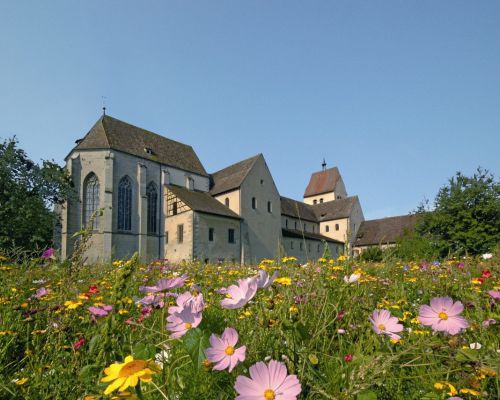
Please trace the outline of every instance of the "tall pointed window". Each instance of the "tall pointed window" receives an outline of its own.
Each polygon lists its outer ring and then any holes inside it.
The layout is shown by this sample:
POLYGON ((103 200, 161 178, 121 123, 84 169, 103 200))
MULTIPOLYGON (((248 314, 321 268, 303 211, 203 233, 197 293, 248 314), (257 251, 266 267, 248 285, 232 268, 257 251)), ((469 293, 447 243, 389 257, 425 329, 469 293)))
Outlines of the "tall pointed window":
POLYGON ((118 229, 120 230, 131 231, 132 197, 132 183, 131 179, 127 175, 120 180, 118 187, 118 229))
POLYGON ((148 233, 157 233, 157 210, 158 196, 156 186, 153 182, 150 182, 147 187, 147 229, 148 233))
MULTIPOLYGON (((99 206, 99 182, 97 177, 94 173, 90 173, 86 178, 84 182, 84 208, 83 219, 85 226, 87 224, 94 213, 98 210, 99 206)), ((98 217, 94 216, 93 222, 92 229, 96 230, 98 227, 98 217)))

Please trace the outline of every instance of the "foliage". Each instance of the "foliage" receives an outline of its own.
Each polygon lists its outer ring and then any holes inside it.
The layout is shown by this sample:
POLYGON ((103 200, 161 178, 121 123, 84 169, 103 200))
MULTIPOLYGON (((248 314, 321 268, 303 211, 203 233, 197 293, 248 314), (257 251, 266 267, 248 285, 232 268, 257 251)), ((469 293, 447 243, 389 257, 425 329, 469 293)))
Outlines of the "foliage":
MULTIPOLYGON (((0 259, 0 382, 0 398, 16 399, 106 399, 103 393, 107 385, 100 382, 104 368, 131 355, 138 359, 157 359, 161 355, 162 370, 152 378, 154 383, 142 385, 145 399, 235 399, 234 383, 238 375, 248 375, 249 366, 268 357, 285 362, 289 374, 296 374, 302 386, 301 399, 445 399, 451 396, 434 386, 436 382, 448 382, 458 390, 475 389, 484 398, 498 398, 498 332, 491 320, 499 321, 498 304, 486 293, 499 285, 499 258, 487 260, 469 258, 438 263, 410 262, 404 264, 393 261, 380 263, 345 260, 322 260, 303 267, 289 258, 282 264, 268 259, 259 266, 290 280, 283 280, 257 292, 255 298, 243 308, 233 310, 220 308, 220 302, 224 297, 218 290, 256 273, 257 266, 213 265, 193 262, 175 265, 160 261, 141 266, 136 255, 132 260, 96 265, 87 265, 72 271, 56 261, 33 260, 23 265, 0 259), (153 308, 149 314, 137 301, 142 295, 138 286, 155 284, 160 278, 178 277, 184 273, 190 275, 183 288, 172 290, 178 293, 188 290, 201 292, 207 304, 200 326, 180 339, 171 339, 166 328, 167 308, 175 303, 175 297, 165 297, 165 307, 153 308), (419 304, 427 304, 434 296, 449 296, 466 304, 463 314, 471 326, 459 336, 431 335, 431 330, 418 323, 419 304), (238 346, 245 345, 247 349, 246 359, 231 372, 213 370, 202 356, 208 345, 207 338, 212 333, 220 335, 226 327, 234 327, 239 333, 238 346), (395 342, 372 331, 368 316, 377 308, 387 308, 405 327, 401 341, 395 342), (113 305, 113 311, 107 316, 93 318, 87 308, 99 304, 113 305), (360 279, 347 285, 343 277, 354 272, 360 275, 360 279), (33 296, 42 286, 50 292, 39 298, 33 296), (481 343, 481 349, 470 349, 473 343, 481 343)), ((473 398, 460 393, 463 399, 473 398)))
POLYGON ((383 253, 382 249, 378 246, 371 246, 364 250, 360 256, 360 259, 364 261, 372 261, 379 262, 383 260, 383 253))
POLYGON ((15 247, 30 250, 40 247, 48 246, 52 241, 55 218, 55 213, 51 210, 54 206, 62 203, 72 193, 71 184, 64 170, 52 161, 43 160, 41 167, 33 162, 22 149, 18 149, 18 142, 14 137, 0 143, 0 248, 6 249, 15 247))
POLYGON ((500 182, 486 170, 478 168, 472 177, 467 177, 458 172, 454 177, 450 178, 448 183, 439 190, 434 202, 435 209, 431 212, 426 212, 422 205, 419 210, 422 214, 422 221, 417 228, 418 232, 429 237, 441 256, 445 257, 451 253, 460 255, 469 254, 480 254, 492 250, 494 246, 500 243, 500 182))
POLYGON ((404 261, 419 260, 433 260, 439 258, 439 253, 427 235, 422 235, 414 231, 407 231, 402 237, 398 239, 396 248, 394 252, 394 256, 404 261))

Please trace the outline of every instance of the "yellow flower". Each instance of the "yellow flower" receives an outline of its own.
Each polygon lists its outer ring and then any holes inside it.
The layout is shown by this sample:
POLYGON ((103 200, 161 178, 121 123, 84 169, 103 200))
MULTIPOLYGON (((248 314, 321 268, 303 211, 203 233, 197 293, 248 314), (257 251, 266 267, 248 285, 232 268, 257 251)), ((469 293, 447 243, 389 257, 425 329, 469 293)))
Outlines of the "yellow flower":
POLYGON ((292 282, 291 278, 287 277, 282 277, 275 279, 275 281, 274 282, 282 285, 289 286, 290 286, 292 282))
POLYGON ((454 386, 448 382, 436 382, 434 385, 435 389, 439 390, 443 390, 447 389, 449 390, 447 393, 448 395, 453 396, 457 394, 458 394, 458 392, 454 386))
POLYGON ((293 314, 294 313, 298 313, 298 307, 296 305, 292 305, 291 307, 290 305, 289 312, 293 314))
POLYGON ((139 380, 143 382, 152 382, 152 375, 156 373, 156 368, 151 362, 142 360, 134 360, 132 356, 126 356, 124 363, 115 363, 104 369, 104 373, 108 375, 101 379, 101 382, 108 382, 115 381, 109 385, 104 392, 106 396, 117 389, 121 392, 123 392, 129 387, 135 387, 139 382, 139 380))
POLYGON ((15 381, 15 384, 18 385, 24 385, 28 380, 29 379, 25 377, 25 378, 20 379, 15 381))
POLYGON ((481 394, 481 393, 476 391, 472 389, 464 388, 465 389, 460 389, 460 393, 473 395, 474 396, 480 396, 481 394))
POLYGON ((63 304, 68 308, 66 309, 75 309, 82 305, 83 303, 79 301, 78 302, 72 301, 67 301, 63 304))

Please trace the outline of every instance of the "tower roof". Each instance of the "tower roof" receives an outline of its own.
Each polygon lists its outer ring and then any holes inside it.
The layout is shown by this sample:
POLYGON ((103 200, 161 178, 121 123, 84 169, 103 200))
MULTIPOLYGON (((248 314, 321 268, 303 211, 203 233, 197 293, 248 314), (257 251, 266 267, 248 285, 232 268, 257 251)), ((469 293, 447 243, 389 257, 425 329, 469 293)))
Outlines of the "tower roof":
POLYGON ((333 167, 325 170, 316 172, 312 174, 308 185, 304 193, 304 197, 309 197, 334 191, 338 182, 340 178, 340 174, 337 167, 333 167))
POLYGON ((94 125, 82 140, 78 141, 76 147, 71 151, 78 150, 112 149, 130 154, 141 158, 159 162, 163 164, 198 174, 204 176, 208 176, 204 168, 192 147, 170 139, 114 118, 104 114, 94 125))

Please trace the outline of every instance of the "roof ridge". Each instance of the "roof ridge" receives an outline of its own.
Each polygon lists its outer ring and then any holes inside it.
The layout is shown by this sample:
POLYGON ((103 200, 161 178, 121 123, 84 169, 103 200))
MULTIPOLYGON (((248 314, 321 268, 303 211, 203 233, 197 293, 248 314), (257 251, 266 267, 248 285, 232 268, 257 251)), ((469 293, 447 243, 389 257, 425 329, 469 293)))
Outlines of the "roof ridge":
POLYGON ((262 153, 258 153, 258 154, 244 159, 236 162, 225 167, 219 170, 212 173, 210 173, 210 175, 214 175, 228 169, 237 165, 253 159, 252 167, 258 157, 262 155, 262 153))

